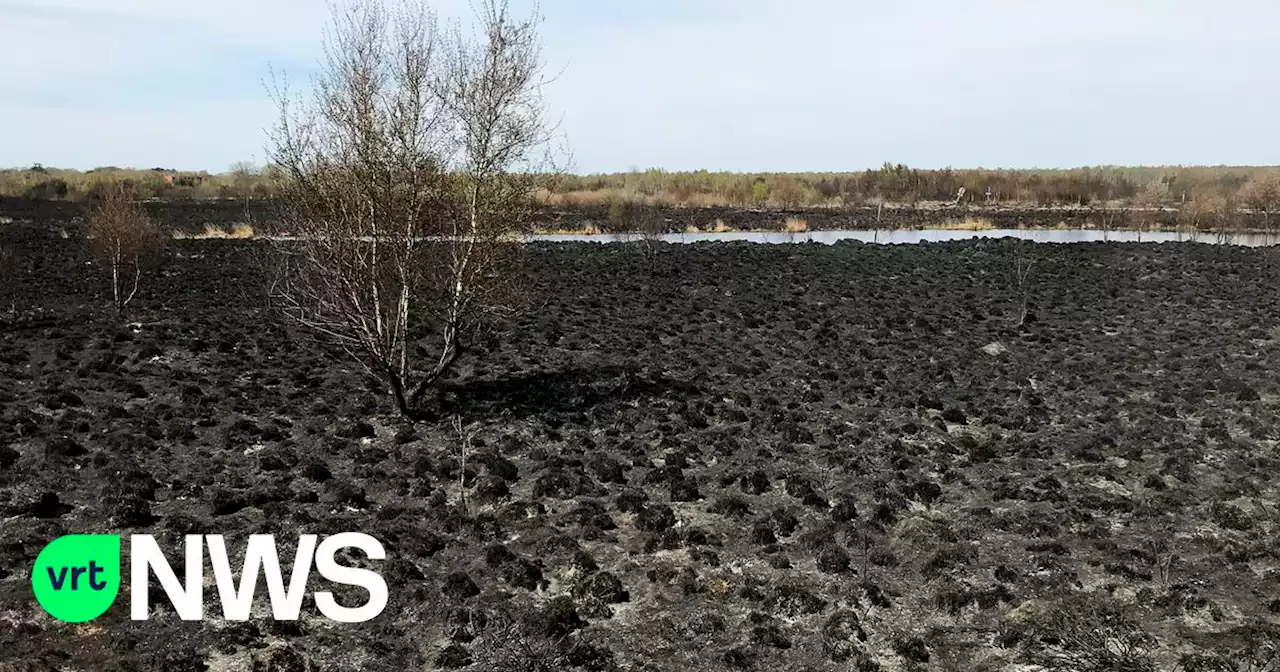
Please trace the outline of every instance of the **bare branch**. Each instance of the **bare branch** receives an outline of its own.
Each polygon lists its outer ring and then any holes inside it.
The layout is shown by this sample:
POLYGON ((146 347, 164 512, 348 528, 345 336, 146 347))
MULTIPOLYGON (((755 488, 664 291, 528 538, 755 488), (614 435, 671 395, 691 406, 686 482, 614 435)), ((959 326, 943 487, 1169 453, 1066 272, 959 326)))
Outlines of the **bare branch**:
POLYGON ((273 135, 272 160, 280 169, 291 241, 280 243, 280 280, 275 285, 282 307, 301 324, 335 341, 388 382, 401 412, 409 416, 479 335, 491 329, 517 292, 512 271, 519 247, 512 242, 533 213, 533 190, 544 171, 535 156, 550 138, 543 125, 538 19, 512 20, 504 3, 488 2, 479 13, 484 39, 469 41, 457 27, 444 39, 428 6, 420 0, 365 0, 337 9, 325 39, 324 60, 309 100, 298 101, 278 79, 274 94, 280 113, 273 135))
POLYGON ((97 263, 111 274, 113 306, 118 317, 122 316, 138 292, 145 255, 158 246, 159 237, 155 228, 140 205, 133 201, 124 185, 115 184, 104 187, 101 202, 90 212, 86 233, 93 256, 97 263))

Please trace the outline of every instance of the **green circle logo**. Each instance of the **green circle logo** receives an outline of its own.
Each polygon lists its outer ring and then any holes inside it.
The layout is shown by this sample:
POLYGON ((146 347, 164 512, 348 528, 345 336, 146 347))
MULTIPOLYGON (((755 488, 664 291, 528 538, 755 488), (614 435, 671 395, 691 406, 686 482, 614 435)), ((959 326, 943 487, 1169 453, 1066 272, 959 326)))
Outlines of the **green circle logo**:
POLYGON ((56 539, 45 547, 36 559, 31 579, 35 597, 44 610, 56 619, 70 623, 86 622, 101 616, 115 602, 120 586, 120 565, 121 543, 119 535, 68 535, 56 539))

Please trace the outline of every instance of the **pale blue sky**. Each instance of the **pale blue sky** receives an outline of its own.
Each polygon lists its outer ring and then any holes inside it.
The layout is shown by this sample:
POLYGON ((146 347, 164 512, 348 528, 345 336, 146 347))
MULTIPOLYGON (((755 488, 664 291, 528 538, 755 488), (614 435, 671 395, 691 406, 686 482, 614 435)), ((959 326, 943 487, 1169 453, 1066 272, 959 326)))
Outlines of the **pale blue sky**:
MULTIPOLYGON (((543 0, 545 49, 550 71, 564 71, 547 90, 548 103, 573 153, 575 172, 617 171, 635 167, 756 171, 864 169, 889 161, 924 167, 1056 167, 1103 164, 1280 164, 1280 42, 1272 35, 1280 20, 1280 4, 1269 0, 754 0, 543 0)), ((315 61, 329 8, 324 0, 0 0, 0 39, 6 63, 0 74, 0 166, 44 165, 83 168, 104 164, 223 171, 237 160, 261 160, 272 107, 263 85, 270 64, 301 74, 315 61)), ((439 0, 433 4, 445 18, 468 15, 468 0, 439 0)))

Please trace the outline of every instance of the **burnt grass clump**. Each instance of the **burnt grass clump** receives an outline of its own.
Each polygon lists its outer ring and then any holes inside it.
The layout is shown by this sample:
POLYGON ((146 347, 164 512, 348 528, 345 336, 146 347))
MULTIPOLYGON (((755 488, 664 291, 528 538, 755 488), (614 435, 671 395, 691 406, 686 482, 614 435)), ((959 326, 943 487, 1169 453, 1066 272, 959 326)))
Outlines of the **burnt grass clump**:
MULTIPOLYGON (((151 670, 700 670, 723 669, 892 670, 1011 669, 1027 665, 1082 670, 1221 669, 1269 655, 1280 623, 1280 394, 1280 275, 1269 251, 1187 244, 1022 246, 1034 258, 1023 325, 1011 243, 987 241, 911 246, 702 244, 659 247, 652 259, 625 245, 530 245, 521 281, 533 305, 464 362, 439 395, 437 420, 409 426, 390 414, 386 393, 355 364, 279 319, 269 305, 262 245, 251 241, 176 241, 145 279, 129 325, 114 325, 105 311, 106 285, 86 262, 80 244, 35 226, 12 225, 2 235, 23 261, 16 290, 19 317, 0 328, 0 669, 151 670), (125 597, 91 627, 61 624, 41 614, 28 584, 35 555, 57 535, 108 531, 151 534, 176 545, 185 534, 224 533, 233 549, 250 534, 275 534, 287 559, 296 535, 365 531, 386 545, 388 560, 341 559, 382 573, 391 599, 382 616, 358 626, 325 622, 308 596, 299 622, 220 620, 215 590, 206 589, 206 621, 184 624, 159 598, 150 621, 130 621, 125 597), (454 416, 473 438, 463 460, 454 416)), ((326 585, 343 605, 363 603, 362 591, 326 585)))

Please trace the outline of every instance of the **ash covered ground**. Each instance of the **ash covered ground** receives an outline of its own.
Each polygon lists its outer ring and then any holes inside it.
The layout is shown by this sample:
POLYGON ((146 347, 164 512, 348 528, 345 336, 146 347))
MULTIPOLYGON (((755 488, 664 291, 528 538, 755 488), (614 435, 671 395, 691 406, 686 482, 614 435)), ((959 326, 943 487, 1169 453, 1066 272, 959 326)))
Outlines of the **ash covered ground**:
POLYGON ((987 241, 912 246, 703 244, 660 246, 653 262, 627 245, 534 245, 526 258, 527 310, 467 359, 445 386, 435 420, 409 425, 394 416, 386 393, 355 364, 282 320, 268 302, 262 242, 176 240, 144 282, 129 326, 116 326, 108 313, 107 283, 77 242, 38 225, 10 225, 4 234, 19 253, 15 319, 0 328, 0 670, 712 670, 1004 670, 1026 665, 1085 670, 1222 669, 1214 664, 1262 659, 1275 643, 1280 602, 1279 396, 1280 342, 1279 267, 1271 251, 1186 244, 1033 246, 987 241), (378 569, 391 589, 387 611, 366 625, 341 625, 319 618, 309 596, 299 622, 220 620, 213 588, 206 591, 207 621, 183 622, 158 599, 150 621, 132 622, 124 599, 91 625, 65 625, 45 616, 31 595, 30 568, 44 543, 71 533, 151 534, 176 549, 184 534, 275 534, 287 559, 297 535, 365 531, 387 546, 387 561, 345 560, 378 569), (1021 326, 1017 258, 1035 258, 1026 286, 1028 321, 1021 326), (464 465, 454 417, 474 436, 464 465))

